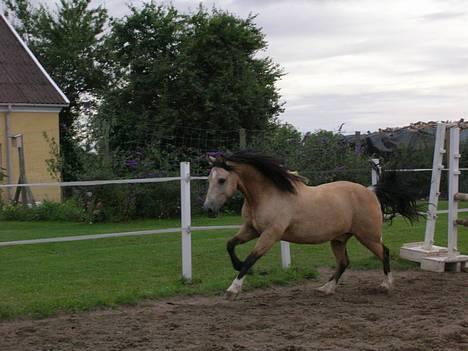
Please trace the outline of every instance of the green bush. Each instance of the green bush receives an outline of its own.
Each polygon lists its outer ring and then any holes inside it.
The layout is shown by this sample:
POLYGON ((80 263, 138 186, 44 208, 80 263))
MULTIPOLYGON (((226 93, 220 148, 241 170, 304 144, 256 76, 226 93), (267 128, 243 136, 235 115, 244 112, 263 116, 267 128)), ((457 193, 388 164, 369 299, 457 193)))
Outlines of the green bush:
POLYGON ((289 169, 296 171, 308 178, 311 186, 339 180, 347 180, 369 185, 371 170, 369 163, 369 156, 363 153, 357 153, 352 145, 347 142, 342 134, 321 130, 303 135, 291 125, 286 123, 279 125, 257 138, 250 138, 249 143, 249 148, 265 152, 276 156, 284 160, 289 169))
POLYGON ((85 210, 79 206, 77 202, 73 200, 68 200, 62 203, 46 201, 33 207, 29 207, 18 205, 5 205, 0 208, 0 220, 23 221, 38 221, 42 220, 47 221, 63 221, 82 222, 87 219, 85 210))
POLYGON ((135 211, 138 217, 149 218, 168 218, 175 217, 180 215, 180 182, 167 182, 141 186, 136 186, 135 199, 135 211))

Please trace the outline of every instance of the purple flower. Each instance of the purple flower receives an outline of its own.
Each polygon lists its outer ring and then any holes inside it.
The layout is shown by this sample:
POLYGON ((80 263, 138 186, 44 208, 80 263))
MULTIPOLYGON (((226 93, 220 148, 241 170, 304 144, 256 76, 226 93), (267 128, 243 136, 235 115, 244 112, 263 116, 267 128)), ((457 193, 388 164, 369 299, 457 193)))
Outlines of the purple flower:
POLYGON ((207 152, 207 155, 211 157, 215 157, 216 158, 221 157, 225 154, 224 153, 219 151, 216 151, 212 152, 207 152))
POLYGON ((125 165, 133 169, 136 169, 138 165, 138 160, 132 159, 125 161, 125 165))

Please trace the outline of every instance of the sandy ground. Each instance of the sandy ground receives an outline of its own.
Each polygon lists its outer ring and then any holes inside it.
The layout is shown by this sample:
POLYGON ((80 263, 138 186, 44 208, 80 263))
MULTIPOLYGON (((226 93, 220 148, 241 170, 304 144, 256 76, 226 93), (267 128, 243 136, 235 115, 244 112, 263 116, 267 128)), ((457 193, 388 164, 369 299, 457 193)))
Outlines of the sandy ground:
MULTIPOLYGON (((135 307, 123 307, 116 309, 69 315, 64 315, 42 320, 20 320, 0 322, 0 351, 19 350, 182 350, 212 351, 235 350, 281 350, 285 351, 316 350, 468 350, 468 273, 450 273, 440 274, 415 271, 395 272, 396 285, 393 293, 387 294, 376 288, 382 279, 382 273, 371 271, 347 271, 334 296, 322 296, 313 289, 321 284, 314 282, 286 287, 277 287, 242 294, 236 302, 225 301, 221 296, 207 297, 173 298, 166 300, 145 302, 135 307)), ((322 272, 320 281, 325 282, 329 272, 322 272)))

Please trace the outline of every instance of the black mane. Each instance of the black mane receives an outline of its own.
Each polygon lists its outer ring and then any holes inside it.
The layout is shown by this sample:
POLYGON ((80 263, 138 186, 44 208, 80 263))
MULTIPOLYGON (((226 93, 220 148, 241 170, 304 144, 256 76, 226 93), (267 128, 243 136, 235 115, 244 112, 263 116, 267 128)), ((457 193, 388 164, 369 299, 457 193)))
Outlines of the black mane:
POLYGON ((229 171, 235 170, 235 166, 227 165, 227 161, 240 164, 246 164, 253 167, 272 182, 276 187, 282 191, 293 193, 297 193, 294 184, 296 181, 304 182, 304 178, 289 172, 287 168, 277 159, 269 155, 258 152, 242 150, 231 154, 225 154, 214 162, 214 166, 223 168, 229 171))

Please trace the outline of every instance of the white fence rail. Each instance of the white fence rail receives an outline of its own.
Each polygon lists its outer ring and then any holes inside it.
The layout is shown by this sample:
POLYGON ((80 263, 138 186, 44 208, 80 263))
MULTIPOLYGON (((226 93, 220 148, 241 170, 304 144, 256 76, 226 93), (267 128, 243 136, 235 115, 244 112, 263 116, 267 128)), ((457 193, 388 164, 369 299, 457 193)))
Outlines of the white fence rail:
MULTIPOLYGON (((205 226, 191 227, 191 193, 190 189, 191 181, 196 180, 208 180, 207 176, 190 176, 190 162, 180 162, 180 177, 174 177, 151 178, 135 179, 106 180, 90 181, 57 182, 45 183, 11 184, 6 184, 0 185, 0 188, 33 187, 76 187, 97 186, 119 184, 141 184, 158 183, 176 181, 180 181, 181 211, 181 227, 164 229, 126 232, 121 232, 91 235, 82 235, 47 238, 41 239, 0 242, 0 247, 51 243, 66 242, 134 236, 153 235, 160 234, 181 232, 182 252, 182 278, 187 281, 192 281, 192 250, 191 235, 192 231, 199 231, 229 229, 237 229, 241 227, 237 225, 215 226, 205 226)), ((282 268, 288 268, 291 264, 291 256, 289 243, 282 241, 280 245, 282 268)))
MULTIPOLYGON (((91 186, 95 186, 117 184, 131 184, 154 183, 176 181, 181 179, 181 177, 163 177, 159 178, 152 178, 130 179, 107 180, 89 181, 82 181, 60 182, 38 183, 16 184, 10 184, 0 185, 0 188, 32 187, 57 187, 55 186, 64 187, 91 186)), ((197 177, 191 179, 208 179, 205 177, 197 177)))
MULTIPOLYGON (((176 233, 181 231, 180 226, 175 228, 169 228, 153 230, 136 231, 126 232, 121 232, 102 234, 80 235, 61 237, 56 237, 41 239, 21 240, 0 242, 0 247, 24 245, 39 244, 50 243, 67 242, 89 240, 93 240, 124 237, 137 236, 153 235, 171 233, 176 233)), ((191 227, 191 231, 221 230, 224 229, 236 229, 240 228, 240 225, 226 225, 224 226, 197 226, 191 227)))

